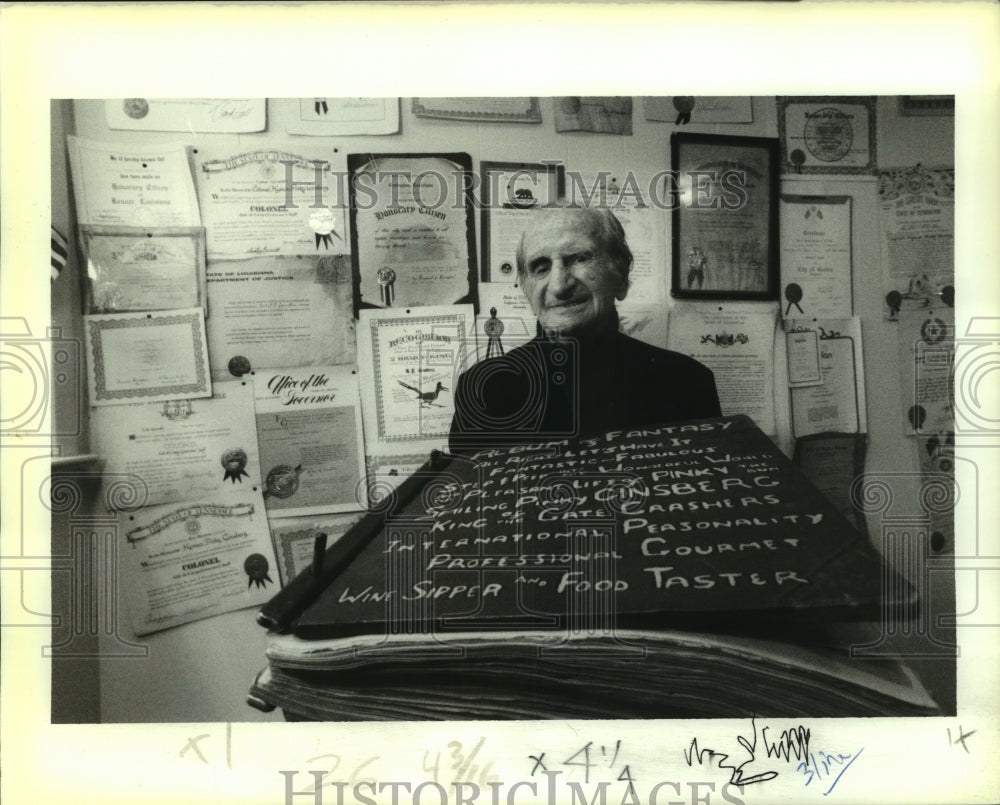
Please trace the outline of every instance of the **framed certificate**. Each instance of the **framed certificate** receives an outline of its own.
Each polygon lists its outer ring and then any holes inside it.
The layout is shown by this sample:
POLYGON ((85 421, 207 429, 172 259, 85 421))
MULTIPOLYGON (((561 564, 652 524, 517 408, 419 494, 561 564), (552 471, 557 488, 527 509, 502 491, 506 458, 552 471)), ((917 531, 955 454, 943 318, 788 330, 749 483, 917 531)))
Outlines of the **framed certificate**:
POLYGON ((516 252, 528 218, 536 208, 549 204, 565 195, 565 171, 563 166, 554 162, 540 163, 484 162, 480 164, 481 192, 484 203, 481 211, 482 277, 483 282, 514 282, 516 278, 516 252))
POLYGON ((672 294, 676 297, 715 299, 776 299, 778 295, 778 141, 774 139, 677 133, 671 135, 671 167, 677 182, 677 203, 672 210, 672 294))
POLYGON ((81 274, 84 284, 84 311, 90 314, 103 314, 199 307, 205 306, 205 230, 200 227, 146 228, 81 225, 79 231, 87 271, 81 274))
POLYGON ((779 136, 782 146, 782 171, 798 173, 871 174, 876 170, 876 114, 875 97, 778 97, 777 102, 779 136))
POLYGON ((400 310, 364 310, 360 316, 357 347, 366 452, 370 455, 396 455, 440 449, 446 442, 454 413, 453 392, 459 374, 467 366, 475 320, 471 306, 442 305, 400 310))
POLYGON ((477 273, 473 206, 471 192, 471 158, 465 153, 433 154, 363 154, 348 154, 354 317, 363 309, 396 309, 447 304, 477 303, 477 273))

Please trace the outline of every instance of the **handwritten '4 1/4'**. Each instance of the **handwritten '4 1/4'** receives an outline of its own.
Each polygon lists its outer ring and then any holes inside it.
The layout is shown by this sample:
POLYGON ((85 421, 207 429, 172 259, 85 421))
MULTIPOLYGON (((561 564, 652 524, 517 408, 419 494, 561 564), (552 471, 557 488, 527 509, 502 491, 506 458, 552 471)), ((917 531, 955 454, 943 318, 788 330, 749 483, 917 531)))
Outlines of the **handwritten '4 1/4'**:
MULTIPOLYGON (((607 763, 607 768, 612 769, 616 763, 621 746, 621 741, 617 740, 613 747, 604 745, 596 746, 593 741, 587 743, 560 764, 555 763, 551 765, 561 765, 567 767, 583 767, 585 776, 585 783, 590 783, 591 768, 603 768, 608 756, 612 757, 607 763)), ((545 752, 536 755, 530 755, 529 758, 535 762, 530 775, 534 776, 540 771, 548 771, 545 761, 545 752)), ((634 781, 629 766, 624 764, 616 780, 630 782, 634 781)))

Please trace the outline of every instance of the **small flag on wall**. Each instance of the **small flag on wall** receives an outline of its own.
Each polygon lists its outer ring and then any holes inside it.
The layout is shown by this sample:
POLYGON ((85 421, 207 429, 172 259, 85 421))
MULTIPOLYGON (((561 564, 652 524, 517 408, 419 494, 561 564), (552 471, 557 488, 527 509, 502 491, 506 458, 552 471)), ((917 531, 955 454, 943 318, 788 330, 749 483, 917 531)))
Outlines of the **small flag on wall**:
POLYGON ((66 239, 53 225, 51 228, 51 279, 53 282, 58 278, 68 259, 68 248, 66 239))

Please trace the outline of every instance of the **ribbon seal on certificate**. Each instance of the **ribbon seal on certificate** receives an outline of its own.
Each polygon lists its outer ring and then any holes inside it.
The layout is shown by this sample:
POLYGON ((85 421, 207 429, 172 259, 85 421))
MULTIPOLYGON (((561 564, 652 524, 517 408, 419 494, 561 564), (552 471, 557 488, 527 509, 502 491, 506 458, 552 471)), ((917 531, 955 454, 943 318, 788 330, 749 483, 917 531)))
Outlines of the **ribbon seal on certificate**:
POLYGON ((393 285, 396 279, 396 274, 394 270, 388 267, 383 267, 378 269, 376 276, 380 289, 382 302, 387 307, 391 307, 394 295, 393 285))
POLYGON ((691 114, 695 106, 695 100, 694 96, 675 96, 673 99, 673 104, 678 113, 678 115, 675 121, 675 125, 683 125, 691 122, 691 114))
POLYGON ((247 454, 241 449, 235 448, 226 451, 223 455, 221 461, 222 465, 225 469, 224 480, 229 479, 234 483, 238 480, 242 483, 242 476, 249 477, 249 474, 244 470, 248 460, 247 454))
POLYGON ((248 589, 252 584, 256 584, 257 588, 266 587, 267 582, 274 583, 268 574, 269 568, 269 563, 266 557, 259 553, 253 553, 247 557, 244 563, 244 570, 248 576, 248 589))
POLYGON ((800 285, 796 283, 790 283, 786 286, 784 294, 788 304, 784 316, 788 316, 793 305, 797 308, 800 314, 804 313, 799 303, 803 297, 803 291, 800 285))
POLYGON ((266 478, 264 496, 271 496, 281 499, 289 498, 298 490, 300 473, 302 469, 301 465, 294 467, 282 464, 271 469, 266 478))
POLYGON ((808 115, 804 127, 803 136, 807 149, 818 159, 825 162, 837 162, 849 153, 853 140, 853 129, 850 118, 839 110, 826 107, 808 115))
POLYGON ((332 244, 332 237, 343 238, 335 231, 337 221, 336 216, 330 209, 319 209, 311 214, 309 220, 309 226, 314 232, 316 249, 318 250, 322 242, 325 249, 329 249, 332 244))

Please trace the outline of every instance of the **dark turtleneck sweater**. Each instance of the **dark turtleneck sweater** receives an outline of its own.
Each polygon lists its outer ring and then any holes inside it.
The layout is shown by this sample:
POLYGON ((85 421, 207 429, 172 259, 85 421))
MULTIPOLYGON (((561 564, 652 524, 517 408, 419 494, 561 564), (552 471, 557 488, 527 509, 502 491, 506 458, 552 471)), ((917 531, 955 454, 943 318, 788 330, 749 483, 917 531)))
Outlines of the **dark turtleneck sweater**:
POLYGON ((611 431, 721 415, 713 374, 707 367, 687 356, 646 344, 617 331, 589 342, 548 338, 543 334, 501 357, 483 360, 461 375, 454 391, 455 411, 449 442, 452 453, 468 453, 479 449, 595 435, 611 431))

